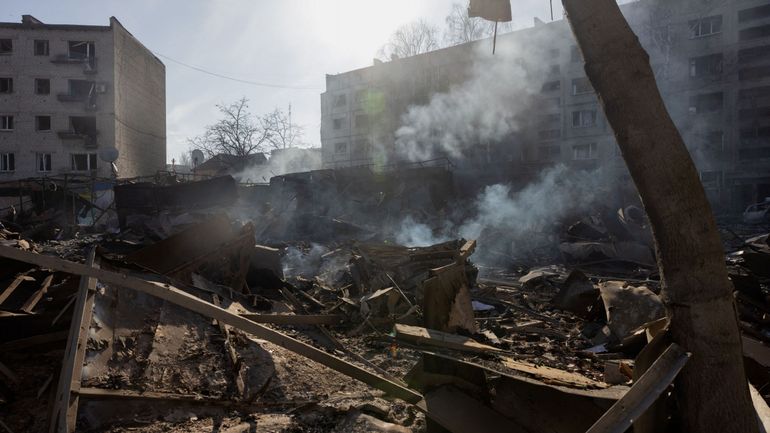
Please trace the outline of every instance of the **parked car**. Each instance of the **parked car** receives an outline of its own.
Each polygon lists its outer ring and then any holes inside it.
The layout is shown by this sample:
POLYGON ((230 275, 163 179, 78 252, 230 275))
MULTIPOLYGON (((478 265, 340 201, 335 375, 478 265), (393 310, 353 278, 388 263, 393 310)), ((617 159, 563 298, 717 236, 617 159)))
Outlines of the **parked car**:
POLYGON ((749 223, 757 223, 770 222, 770 197, 763 202, 754 204, 747 207, 743 214, 743 218, 744 222, 749 223))

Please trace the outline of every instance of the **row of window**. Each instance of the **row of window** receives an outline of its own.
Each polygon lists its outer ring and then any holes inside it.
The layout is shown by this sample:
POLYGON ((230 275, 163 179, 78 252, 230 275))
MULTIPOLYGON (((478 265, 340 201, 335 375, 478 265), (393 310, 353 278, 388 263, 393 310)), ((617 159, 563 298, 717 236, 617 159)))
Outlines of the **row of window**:
MULTIPOLYGON (((39 116, 35 116, 35 131, 46 132, 51 131, 52 126, 51 115, 41 115, 39 116)), ((15 121, 15 117, 12 115, 0 115, 0 131, 14 131, 16 126, 15 121)))
MULTIPOLYGON (((370 123, 370 119, 368 114, 356 114, 354 118, 354 128, 365 128, 369 127, 370 123)), ((332 126, 334 130, 339 130, 343 129, 343 124, 345 120, 345 116, 337 117, 333 119, 332 126)))
MULTIPOLYGON (((40 78, 34 78, 34 85, 33 89, 35 94, 42 95, 46 95, 50 94, 51 87, 50 79, 40 78)), ((8 94, 13 93, 15 88, 14 83, 14 79, 10 77, 0 77, 0 94, 8 94)))
MULTIPOLYGON (((92 171, 97 169, 97 162, 98 158, 96 153, 72 153, 70 157, 71 171, 92 171)), ((53 153, 35 153, 35 163, 37 172, 44 173, 52 172, 53 153)), ((16 169, 16 154, 7 152, 5 153, 0 153, 0 172, 14 172, 16 169)))
MULTIPOLYGON (((93 41, 67 41, 68 47, 68 57, 71 59, 85 59, 92 58, 95 54, 95 45, 93 41)), ((33 54, 36 56, 50 56, 50 45, 48 40, 36 39, 33 43, 33 54)), ((14 39, 5 38, 0 40, 0 55, 11 55, 14 51, 14 39)))

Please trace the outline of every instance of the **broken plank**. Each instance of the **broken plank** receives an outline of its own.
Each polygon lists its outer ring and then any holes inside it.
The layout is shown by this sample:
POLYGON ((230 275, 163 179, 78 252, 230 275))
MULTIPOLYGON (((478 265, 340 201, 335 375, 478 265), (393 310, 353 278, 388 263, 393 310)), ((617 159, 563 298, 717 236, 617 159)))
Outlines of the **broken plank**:
POLYGON ((34 281, 34 279, 26 274, 32 271, 27 271, 29 272, 23 273, 18 275, 14 280, 0 295, 0 305, 11 296, 22 282, 27 281, 34 281))
POLYGON ((302 314, 298 315, 288 314, 241 314, 241 316, 258 323, 266 323, 288 325, 337 325, 345 320, 345 316, 341 315, 309 314, 302 314))
POLYGON ((689 359, 690 355, 673 342, 628 391, 624 397, 618 400, 586 433, 621 433, 626 432, 637 418, 642 415, 669 386, 689 359))
POLYGON ((31 313, 37 304, 47 292, 52 282, 53 278, 53 274, 49 274, 44 280, 40 288, 28 298, 20 309, 25 312, 31 313))
POLYGON ((595 381, 582 375, 546 366, 529 363, 508 358, 503 358, 502 363, 504 366, 515 371, 531 375, 548 384, 558 385, 572 387, 600 389, 609 387, 611 385, 595 381))
POLYGON ((472 339, 463 336, 420 327, 401 324, 395 324, 396 335, 396 339, 419 345, 427 345, 435 347, 440 347, 467 352, 482 353, 502 353, 502 350, 485 344, 479 343, 472 339))
POLYGON ((416 403, 422 400, 422 395, 416 392, 295 339, 223 309, 169 285, 151 282, 135 278, 126 273, 112 272, 57 258, 28 252, 10 247, 0 246, 0 256, 41 266, 46 268, 77 275, 81 275, 97 278, 104 283, 136 290, 170 302, 208 317, 212 318, 280 346, 288 350, 320 363, 332 369, 410 403, 416 403))
MULTIPOLYGON (((62 366, 51 418, 50 432, 65 433, 73 433, 75 429, 78 401, 77 395, 73 395, 72 391, 79 389, 82 373, 83 364, 94 301, 94 291, 96 287, 96 279, 92 277, 82 276, 76 302, 71 320, 64 360, 62 366)), ((87 261, 87 265, 80 265, 92 269, 98 269, 98 264, 95 259, 95 248, 92 248, 87 261)))

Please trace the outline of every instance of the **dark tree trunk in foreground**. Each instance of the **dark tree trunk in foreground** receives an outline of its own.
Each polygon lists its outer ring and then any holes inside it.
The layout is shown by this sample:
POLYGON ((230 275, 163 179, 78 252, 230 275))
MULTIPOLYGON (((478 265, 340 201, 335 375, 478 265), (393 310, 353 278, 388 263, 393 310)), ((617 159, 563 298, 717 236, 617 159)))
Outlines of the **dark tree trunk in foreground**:
POLYGON ((675 381, 679 416, 684 432, 758 432, 758 427, 745 376, 739 330, 732 295, 732 287, 727 275, 723 250, 713 215, 695 167, 680 135, 666 109, 657 87, 647 54, 630 28, 614 0, 563 0, 564 7, 586 63, 585 70, 598 95, 651 222, 663 285, 662 296, 670 318, 672 339, 694 355, 675 381))

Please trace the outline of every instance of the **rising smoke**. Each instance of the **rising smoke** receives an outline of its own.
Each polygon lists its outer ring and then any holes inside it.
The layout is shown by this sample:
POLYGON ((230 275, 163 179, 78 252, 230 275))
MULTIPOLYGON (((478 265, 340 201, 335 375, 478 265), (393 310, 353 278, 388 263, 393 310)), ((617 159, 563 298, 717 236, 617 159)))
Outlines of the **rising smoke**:
POLYGON ((290 173, 302 172, 321 169, 322 167, 322 159, 320 149, 316 148, 307 149, 305 148, 287 148, 289 149, 276 150, 272 152, 271 156, 266 164, 251 165, 242 171, 232 175, 238 182, 254 183, 268 183, 272 177, 290 173))

